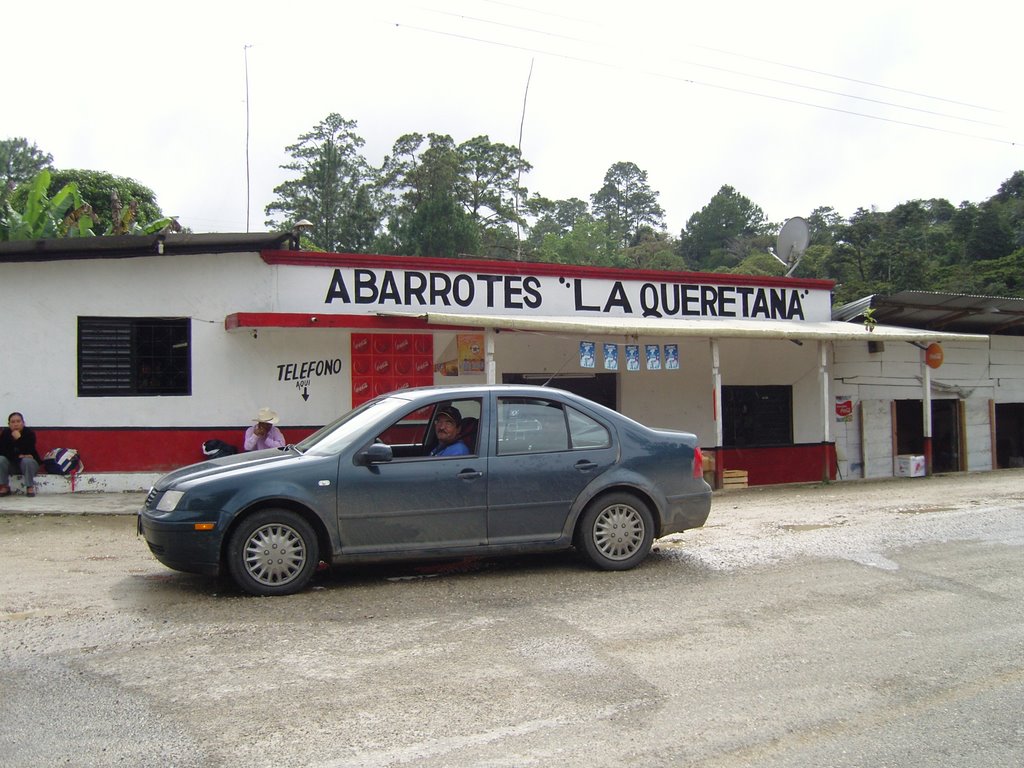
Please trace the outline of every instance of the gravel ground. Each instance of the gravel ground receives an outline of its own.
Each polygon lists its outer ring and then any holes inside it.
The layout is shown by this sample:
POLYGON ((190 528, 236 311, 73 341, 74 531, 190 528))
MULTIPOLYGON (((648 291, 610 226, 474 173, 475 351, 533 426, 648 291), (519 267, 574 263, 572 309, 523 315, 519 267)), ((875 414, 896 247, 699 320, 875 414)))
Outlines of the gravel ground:
POLYGON ((844 559, 882 568, 896 568, 880 552, 932 541, 963 540, 997 541, 1017 545, 1024 543, 1024 526, 1008 542, 1005 514, 995 515, 989 513, 1024 504, 1024 470, 1013 470, 827 484, 771 486, 716 493, 708 522, 703 529, 665 537, 656 543, 661 551, 712 571, 727 571, 762 566, 803 555, 844 559))

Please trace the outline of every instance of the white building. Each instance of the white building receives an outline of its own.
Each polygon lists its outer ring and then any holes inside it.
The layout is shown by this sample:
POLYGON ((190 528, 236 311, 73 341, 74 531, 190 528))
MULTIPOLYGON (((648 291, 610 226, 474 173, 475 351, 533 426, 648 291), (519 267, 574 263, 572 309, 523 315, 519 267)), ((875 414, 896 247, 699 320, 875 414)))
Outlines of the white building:
POLYGON ((746 472, 750 484, 890 476, 901 468, 901 453, 941 458, 943 470, 988 469, 1020 459, 1024 384, 1024 338, 956 330, 833 321, 829 281, 606 269, 517 262, 312 253, 294 250, 288 234, 180 235, 0 243, 0 301, 15 324, 8 333, 0 383, 0 407, 20 411, 39 434, 40 448, 76 447, 87 465, 78 487, 145 489, 160 472, 202 459, 201 444, 212 437, 240 446, 242 432, 262 405, 278 410, 286 438, 295 442, 357 403, 390 389, 429 384, 528 380, 573 389, 650 425, 695 431, 707 456, 715 457, 718 485, 730 471, 746 472), (941 344, 942 367, 927 366, 925 347, 941 344))

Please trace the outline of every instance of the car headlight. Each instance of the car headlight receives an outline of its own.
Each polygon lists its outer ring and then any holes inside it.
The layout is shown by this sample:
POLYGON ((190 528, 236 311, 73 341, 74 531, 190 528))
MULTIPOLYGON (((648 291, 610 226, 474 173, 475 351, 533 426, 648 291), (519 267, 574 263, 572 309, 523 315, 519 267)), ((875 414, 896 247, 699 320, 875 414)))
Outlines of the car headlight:
POLYGON ((179 502, 184 495, 184 491, 169 490, 165 492, 156 506, 156 510, 163 512, 173 512, 179 502))

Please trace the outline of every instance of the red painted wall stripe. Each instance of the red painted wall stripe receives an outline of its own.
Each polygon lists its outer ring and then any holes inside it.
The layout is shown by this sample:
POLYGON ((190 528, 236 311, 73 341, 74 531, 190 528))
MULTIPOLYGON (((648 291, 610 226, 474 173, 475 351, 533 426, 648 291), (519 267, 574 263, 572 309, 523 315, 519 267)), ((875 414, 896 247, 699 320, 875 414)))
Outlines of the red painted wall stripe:
MULTIPOLYGON (((86 472, 165 472, 190 464, 203 461, 202 445, 206 440, 217 439, 235 446, 241 451, 245 427, 233 428, 104 428, 59 428, 33 427, 37 435, 37 450, 41 456, 51 449, 59 447, 74 448, 79 451, 86 472)), ((288 442, 296 443, 315 431, 317 427, 280 427, 288 442)))
MULTIPOLYGON (((203 427, 173 428, 63 428, 33 427, 37 434, 37 445, 40 455, 53 448, 62 447, 76 448, 80 453, 87 472, 166 472, 186 465, 203 461, 202 445, 205 440, 217 439, 241 449, 245 428, 203 427)), ((804 444, 771 448, 726 449, 717 450, 717 459, 724 469, 742 469, 748 471, 748 484, 752 486, 804 482, 820 482, 824 474, 823 460, 829 463, 827 477, 836 479, 836 457, 834 444, 804 444)), ((298 443, 319 427, 282 425, 282 431, 290 443, 298 443)))

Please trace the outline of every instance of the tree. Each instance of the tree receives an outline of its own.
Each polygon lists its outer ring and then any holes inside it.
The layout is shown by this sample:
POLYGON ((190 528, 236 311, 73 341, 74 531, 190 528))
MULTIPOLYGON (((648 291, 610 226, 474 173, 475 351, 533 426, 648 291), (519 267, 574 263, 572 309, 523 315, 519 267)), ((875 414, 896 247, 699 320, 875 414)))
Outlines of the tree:
POLYGON ((632 162, 619 162, 612 165, 605 174, 603 187, 591 196, 591 205, 596 219, 604 223, 609 241, 622 248, 637 244, 638 234, 643 226, 664 229, 664 211, 657 202, 659 193, 651 189, 648 180, 648 174, 632 162))
POLYGON ((466 192, 463 159, 451 136, 439 134, 406 134, 395 143, 392 154, 386 158, 381 170, 382 188, 387 200, 389 229, 399 254, 452 257, 468 254, 477 255, 481 240, 481 224, 466 207, 464 198, 459 195, 466 192))
POLYGON ((1013 235, 1008 225, 1003 221, 1002 208, 996 201, 990 200, 979 206, 978 214, 966 243, 966 254, 969 261, 976 261, 998 259, 1011 253, 1013 249, 1013 235))
POLYGON ((593 232, 594 218, 590 215, 588 203, 575 197, 565 200, 551 200, 537 194, 523 202, 523 210, 535 221, 529 229, 525 245, 527 253, 534 255, 544 251, 543 261, 578 264, 597 263, 601 243, 591 240, 589 235, 580 242, 593 243, 593 250, 589 258, 585 254, 586 248, 572 247, 574 261, 566 261, 552 257, 553 245, 557 240, 571 238, 578 227, 582 225, 586 226, 593 232))
POLYGON ((691 269, 711 270, 721 268, 734 268, 752 250, 770 245, 769 233, 773 226, 767 223, 762 209, 728 185, 723 185, 704 208, 690 217, 680 237, 677 252, 691 269))
POLYGON ((327 251, 365 252, 371 247, 380 224, 380 207, 376 190, 376 174, 359 151, 365 141, 355 133, 357 122, 347 120, 332 112, 309 132, 300 136, 295 144, 285 147, 293 160, 280 168, 298 173, 298 177, 284 182, 273 190, 277 198, 266 207, 266 226, 275 229, 291 229, 299 220, 306 219, 314 224, 307 238, 317 247, 327 251))
POLYGON ((60 188, 69 183, 74 183, 84 202, 89 204, 93 211, 94 229, 108 235, 133 234, 157 231, 170 223, 170 219, 165 218, 157 203, 155 194, 151 189, 132 179, 113 175, 102 171, 80 170, 51 170, 51 187, 60 188))
POLYGON ((30 144, 25 138, 11 138, 0 141, 0 208, 18 186, 35 178, 39 172, 52 166, 52 156, 39 150, 34 143, 30 144))
POLYGON ((1024 200, 1024 171, 1016 171, 1011 177, 1001 184, 995 197, 998 202, 1007 202, 1011 200, 1024 200))
POLYGON ((478 136, 457 146, 457 150, 460 160, 459 177, 456 183, 457 195, 472 217, 485 229, 510 224, 525 224, 516 207, 517 200, 526 197, 526 191, 520 184, 521 175, 533 167, 523 159, 518 148, 508 145, 491 142, 487 136, 478 136))
POLYGON ((837 238, 837 233, 843 222, 842 216, 831 207, 823 206, 815 209, 807 219, 811 245, 831 245, 835 243, 837 238))
POLYGON ((83 201, 74 183, 65 184, 51 199, 48 195, 50 172, 43 169, 31 182, 19 186, 19 190, 24 189, 25 206, 21 212, 15 211, 9 201, 5 201, 0 209, 0 241, 15 241, 69 237, 88 237, 93 235, 93 221, 91 207, 83 201))
POLYGON ((624 264, 638 269, 653 270, 684 270, 685 266, 680 257, 674 253, 674 244, 667 233, 645 226, 640 229, 635 238, 635 243, 622 251, 621 259, 624 264))

